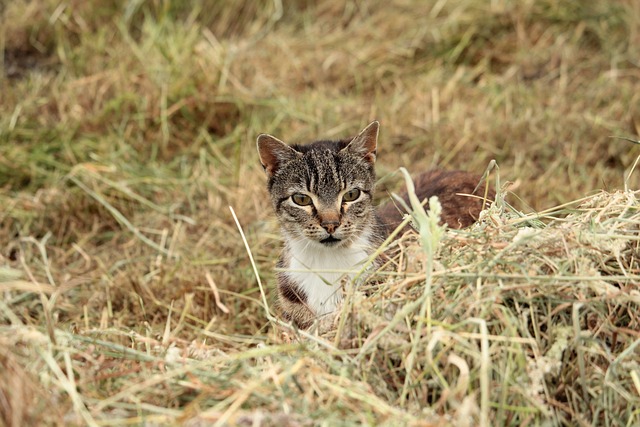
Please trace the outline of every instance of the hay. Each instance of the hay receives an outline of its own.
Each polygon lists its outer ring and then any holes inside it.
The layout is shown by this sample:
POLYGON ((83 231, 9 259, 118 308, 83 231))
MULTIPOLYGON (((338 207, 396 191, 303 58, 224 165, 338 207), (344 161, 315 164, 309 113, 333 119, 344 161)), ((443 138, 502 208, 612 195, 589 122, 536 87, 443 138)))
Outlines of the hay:
MULTIPOLYGON (((0 382, 5 400, 10 399, 15 381, 23 387, 48 390, 47 399, 66 421, 115 425, 138 423, 265 423, 269 425, 309 425, 320 419, 331 422, 419 424, 449 422, 455 425, 543 423, 623 425, 637 421, 640 326, 640 200, 636 191, 594 194, 572 209, 571 213, 540 228, 528 226, 528 219, 496 206, 485 212, 482 221, 467 231, 445 231, 436 251, 432 270, 426 269, 427 256, 415 233, 405 235, 387 250, 396 253, 372 283, 352 293, 353 309, 344 313, 347 327, 334 347, 335 335, 320 337, 301 336, 282 326, 254 337, 206 333, 209 326, 192 324, 201 339, 182 340, 178 331, 190 319, 188 305, 169 313, 165 335, 137 334, 133 328, 76 325, 71 331, 54 326, 55 344, 45 330, 21 320, 25 299, 38 299, 33 289, 16 288, 12 281, 1 282, 5 297, 2 307, 3 358, 8 361, 0 382), (427 297, 430 301, 428 313, 420 312, 427 297), (425 280, 431 280, 430 292, 425 292, 425 280), (285 330, 291 343, 282 343, 285 330)), ((5 422, 10 423, 16 408, 5 406, 5 422)), ((50 299, 49 291, 39 295, 45 305, 50 299)), ((43 397, 35 390, 29 397, 43 397)))
POLYGON ((0 9, 0 96, 0 424, 13 425, 443 425, 635 425, 640 415, 638 295, 639 269, 637 143, 640 126, 638 63, 640 9, 634 0, 587 4, 558 0, 528 2, 484 1, 314 2, 194 1, 187 7, 177 2, 15 1, 0 9), (514 181, 475 227, 462 231, 440 230, 428 216, 415 217, 431 234, 407 234, 386 248, 387 263, 363 287, 351 288, 336 330, 324 336, 295 331, 273 318, 273 269, 281 243, 255 150, 255 135, 270 131, 291 142, 347 136, 374 118, 382 123, 378 166, 381 199, 400 185, 390 173, 402 165, 414 173, 434 165, 480 172, 495 158, 502 178, 514 181), (228 206, 232 206, 252 257, 251 261, 228 206))

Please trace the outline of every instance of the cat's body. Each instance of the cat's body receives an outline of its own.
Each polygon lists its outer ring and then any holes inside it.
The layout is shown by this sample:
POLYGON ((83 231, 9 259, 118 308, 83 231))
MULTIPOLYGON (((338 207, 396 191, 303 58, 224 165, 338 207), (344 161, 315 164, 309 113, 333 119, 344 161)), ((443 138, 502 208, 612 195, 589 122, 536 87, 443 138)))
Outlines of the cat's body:
MULTIPOLYGON (((378 210, 372 205, 375 182, 375 164, 379 122, 373 122, 353 139, 334 141, 320 141, 307 145, 288 145, 271 136, 262 134, 258 138, 258 149, 262 164, 268 176, 268 188, 285 241, 285 247, 278 264, 280 270, 277 274, 279 300, 284 318, 303 328, 311 326, 315 321, 336 311, 342 300, 342 284, 353 279, 384 239, 402 220, 402 213, 391 202, 378 210)), ((416 193, 421 200, 434 195, 438 196, 443 206, 442 220, 455 229, 465 227, 476 221, 483 204, 483 199, 457 195, 457 193, 472 194, 479 182, 478 176, 464 172, 431 171, 416 177, 416 193)), ((483 196, 484 185, 475 193, 483 196)), ((375 260, 368 268, 376 268, 375 260)))

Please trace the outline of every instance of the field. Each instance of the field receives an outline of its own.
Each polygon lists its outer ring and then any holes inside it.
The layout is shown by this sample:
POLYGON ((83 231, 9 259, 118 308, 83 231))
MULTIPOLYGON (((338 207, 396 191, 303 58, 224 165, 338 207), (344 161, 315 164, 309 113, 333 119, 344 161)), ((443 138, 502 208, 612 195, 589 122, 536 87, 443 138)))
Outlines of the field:
POLYGON ((640 25, 640 1, 581 2, 566 0, 303 1, 27 0, 0 3, 0 267, 0 425, 187 425, 296 426, 319 425, 533 425, 628 426, 640 424, 640 25), (282 243, 255 148, 256 135, 267 132, 289 142, 348 137, 373 120, 382 122, 377 165, 380 201, 405 186, 400 166, 413 173, 436 166, 485 173, 500 197, 473 228, 460 231, 441 229, 434 214, 414 211, 420 231, 385 245, 389 260, 369 284, 349 288, 337 330, 325 336, 297 330, 277 320, 273 273, 282 243))

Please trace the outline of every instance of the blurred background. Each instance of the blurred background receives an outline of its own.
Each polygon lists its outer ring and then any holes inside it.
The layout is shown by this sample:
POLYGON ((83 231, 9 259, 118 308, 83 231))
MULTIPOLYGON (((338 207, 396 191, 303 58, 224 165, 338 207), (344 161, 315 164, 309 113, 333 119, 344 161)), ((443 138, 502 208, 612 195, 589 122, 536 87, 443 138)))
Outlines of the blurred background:
POLYGON ((341 138, 355 133, 373 119, 381 120, 380 176, 402 165, 414 171, 435 166, 483 172, 490 158, 499 162, 501 178, 518 184, 513 190, 534 210, 562 203, 603 188, 610 190, 623 187, 624 172, 631 166, 640 149, 611 135, 637 139, 640 127, 640 6, 637 1, 579 2, 555 0, 529 1, 331 1, 317 2, 245 1, 36 1, 16 0, 2 6, 2 78, 0 186, 8 191, 37 191, 85 161, 143 174, 144 167, 163 174, 189 176, 196 162, 217 169, 211 180, 234 189, 243 177, 261 180, 253 143, 258 132, 272 132, 286 141, 299 142, 321 138, 341 138))
MULTIPOLYGON (((240 351, 265 340, 268 328, 251 264, 228 207, 234 207, 265 284, 273 287, 273 269, 281 244, 255 147, 256 135, 266 131, 289 143, 352 136, 374 119, 381 122, 377 169, 386 189, 398 188, 399 179, 389 175, 402 165, 415 173, 433 167, 483 172, 494 158, 510 204, 525 212, 545 209, 598 192, 640 187, 640 170, 628 175, 640 153, 640 146, 620 138, 640 139, 640 3, 636 0, 594 1, 546 0, 249 1, 81 0, 0 0, 0 282, 5 282, 0 323, 69 331, 79 340, 98 336, 110 345, 150 352, 150 340, 186 348, 192 340, 214 344, 217 350, 240 351)), ((0 376, 0 388, 16 396, 13 404, 24 404, 24 420, 41 421, 51 411, 62 419, 72 404, 51 405, 33 373, 46 368, 38 354, 11 331, 0 335, 0 362, 13 368, 0 376)), ((116 366, 128 376, 128 360, 98 356, 83 373, 83 393, 99 400, 125 387, 106 376, 94 387, 95 373, 116 366)), ((159 405, 173 405, 171 393, 149 399, 159 405)))

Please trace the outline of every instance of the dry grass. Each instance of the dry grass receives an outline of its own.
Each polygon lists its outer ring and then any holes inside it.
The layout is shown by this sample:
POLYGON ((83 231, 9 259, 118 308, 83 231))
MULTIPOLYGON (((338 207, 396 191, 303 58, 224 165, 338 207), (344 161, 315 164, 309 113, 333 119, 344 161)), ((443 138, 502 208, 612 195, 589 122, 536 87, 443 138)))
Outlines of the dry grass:
POLYGON ((640 422, 640 245, 640 172, 630 173, 640 154, 640 146, 610 136, 640 139, 640 7, 636 1, 580 2, 553 0, 522 2, 465 0, 433 2, 296 2, 296 6, 246 1, 191 2, 188 8, 177 2, 15 1, 1 7, 0 46, 4 48, 0 82, 0 420, 7 425, 199 425, 432 424, 471 425, 633 425, 640 422), (416 217, 432 233, 405 236, 388 248, 389 262, 371 284, 350 292, 338 334, 323 337, 303 336, 268 319, 251 263, 228 207, 234 207, 272 306, 272 270, 280 245, 253 143, 258 132, 271 132, 291 141, 350 135, 374 118, 383 124, 378 168, 383 190, 397 188, 401 179, 388 175, 402 165, 414 172, 435 165, 482 172, 492 158, 498 161, 506 201, 492 208, 477 226, 461 232, 439 230, 426 215, 416 217))

